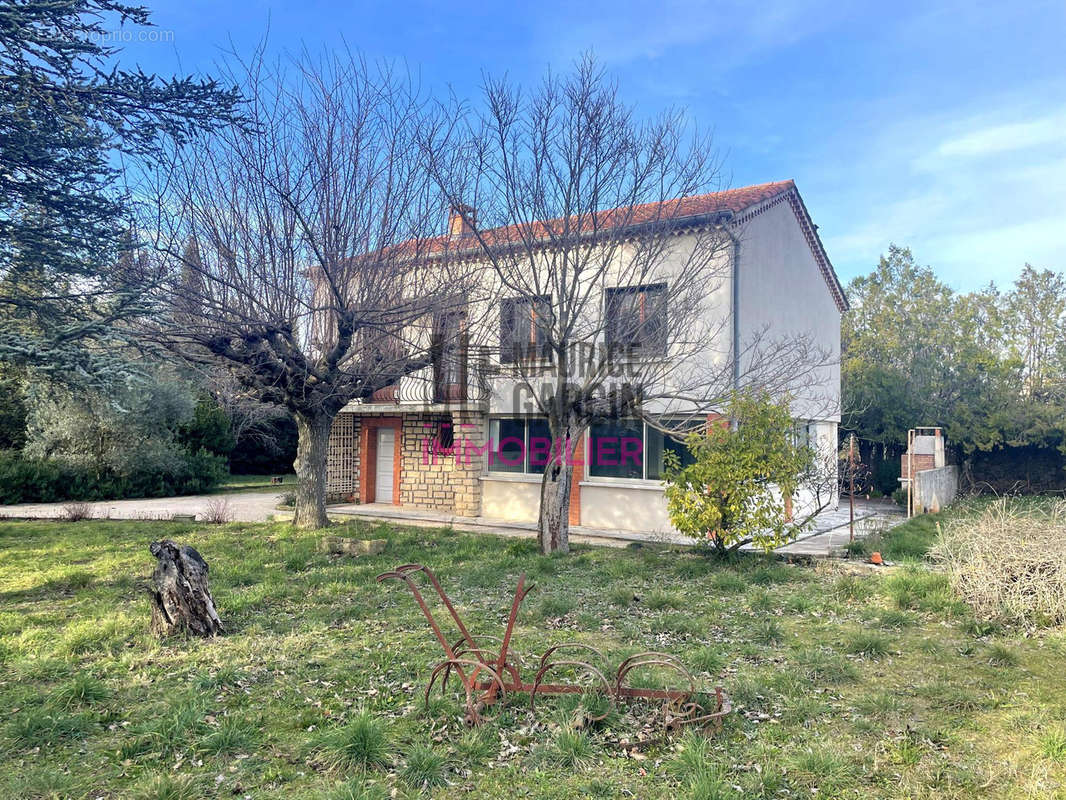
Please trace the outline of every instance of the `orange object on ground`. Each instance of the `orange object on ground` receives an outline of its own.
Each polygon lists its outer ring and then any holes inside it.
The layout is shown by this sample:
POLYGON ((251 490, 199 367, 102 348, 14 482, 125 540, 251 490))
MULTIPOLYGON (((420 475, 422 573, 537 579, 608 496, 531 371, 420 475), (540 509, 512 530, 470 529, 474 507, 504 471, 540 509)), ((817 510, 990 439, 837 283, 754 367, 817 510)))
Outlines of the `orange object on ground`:
POLYGON ((870 563, 877 565, 883 564, 883 560, 880 552, 873 552, 870 557, 870 563))

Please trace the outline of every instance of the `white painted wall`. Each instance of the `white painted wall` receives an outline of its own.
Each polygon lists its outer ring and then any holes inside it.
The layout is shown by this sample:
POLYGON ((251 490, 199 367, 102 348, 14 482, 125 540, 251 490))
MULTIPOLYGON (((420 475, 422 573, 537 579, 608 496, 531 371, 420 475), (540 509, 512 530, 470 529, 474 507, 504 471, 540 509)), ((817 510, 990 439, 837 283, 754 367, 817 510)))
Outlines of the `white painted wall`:
MULTIPOLYGON (((840 502, 836 481, 832 480, 830 487, 823 486, 816 492, 809 487, 799 487, 794 496, 793 514, 795 518, 801 519, 821 507, 836 508, 840 502)), ((838 450, 838 423, 831 421, 822 421, 811 424, 810 443, 817 453, 821 464, 831 464, 835 470, 835 457, 838 450)))
MULTIPOLYGON (((792 408, 797 418, 818 420, 819 446, 835 452, 837 424, 840 418, 840 313, 788 201, 780 202, 747 222, 739 232, 739 322, 743 349, 755 333, 769 326, 773 336, 809 335, 829 351, 830 364, 817 371, 813 388, 808 387, 792 408)), ((704 300, 698 326, 699 344, 683 364, 663 370, 663 384, 691 383, 701 375, 721 376, 729 360, 732 341, 731 307, 732 303, 731 264, 732 246, 716 254, 715 281, 704 300)), ((582 484, 582 524, 592 527, 645 531, 671 531, 661 486, 614 485, 588 481, 582 484)), ((516 521, 535 521, 538 515, 539 482, 483 477, 482 515, 516 521)), ((493 273, 480 266, 486 282, 484 297, 471 307, 471 343, 499 347, 499 300, 509 294, 495 284, 493 273)), ((517 390, 515 378, 494 377, 488 405, 489 414, 509 415, 537 413, 527 391, 517 390)), ((676 273, 695 240, 681 235, 655 273, 635 282, 652 283, 676 273)), ((426 402, 430 399, 431 372, 403 380, 400 404, 426 402)), ((665 400, 648 404, 653 413, 682 413, 685 409, 665 400)), ((608 280, 593 290, 591 308, 601 308, 602 288, 627 282, 608 280)), ((811 502, 810 492, 797 498, 797 514, 811 502)))
POLYGON ((815 373, 816 386, 802 390, 805 396, 796 398, 793 414, 798 418, 840 422, 840 313, 789 202, 783 201, 745 223, 740 233, 739 286, 739 324, 743 353, 758 332, 770 327, 772 336, 808 335, 828 349, 831 363, 815 373))
POLYGON ((531 480, 517 477, 497 478, 486 474, 482 479, 482 516, 516 522, 536 522, 539 516, 540 478, 535 476, 531 480))
POLYGON ((581 524, 588 527, 652 533, 663 532, 677 533, 669 521, 663 490, 661 486, 611 484, 590 481, 581 483, 581 524))

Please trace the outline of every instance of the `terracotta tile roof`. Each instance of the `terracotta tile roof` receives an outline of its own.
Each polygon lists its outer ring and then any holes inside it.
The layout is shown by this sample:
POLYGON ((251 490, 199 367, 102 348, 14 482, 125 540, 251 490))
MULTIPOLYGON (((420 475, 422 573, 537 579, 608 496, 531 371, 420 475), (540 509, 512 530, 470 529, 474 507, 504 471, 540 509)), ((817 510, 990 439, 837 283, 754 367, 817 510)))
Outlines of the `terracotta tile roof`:
MULTIPOLYGON (((795 188, 793 180, 786 180, 663 201, 606 210, 584 219, 581 226, 585 231, 610 229, 618 225, 632 226, 650 223, 663 219, 673 222, 727 210, 735 214, 795 188)), ((531 222, 524 233, 522 224, 482 230, 481 235, 487 245, 497 245, 561 235, 567 229, 565 218, 531 222)), ((479 249, 480 244, 471 236, 457 236, 443 235, 422 242, 419 249, 424 255, 449 250, 456 252, 479 249)))
MULTIPOLYGON (((668 220, 672 223, 719 212, 730 212, 736 217, 744 216, 737 223, 746 221, 777 202, 788 201, 804 233, 807 242, 838 308, 842 312, 850 308, 842 286, 829 260, 813 223, 792 179, 680 198, 664 203, 649 203, 633 207, 624 207, 602 211, 581 221, 584 232, 609 229, 618 225, 631 226, 653 223, 658 219, 668 220)), ((565 230, 565 219, 531 222, 528 226, 512 225, 480 231, 484 243, 489 246, 511 244, 560 236, 565 230)), ((422 256, 432 256, 446 252, 459 256, 476 253, 482 246, 472 235, 459 236, 443 235, 419 242, 416 246, 422 256)), ((396 247, 411 246, 406 242, 396 247)))
POLYGON ((736 213, 772 198, 795 187, 794 180, 789 180, 766 183, 684 198, 681 200, 682 216, 698 215, 723 210, 728 210, 736 213))

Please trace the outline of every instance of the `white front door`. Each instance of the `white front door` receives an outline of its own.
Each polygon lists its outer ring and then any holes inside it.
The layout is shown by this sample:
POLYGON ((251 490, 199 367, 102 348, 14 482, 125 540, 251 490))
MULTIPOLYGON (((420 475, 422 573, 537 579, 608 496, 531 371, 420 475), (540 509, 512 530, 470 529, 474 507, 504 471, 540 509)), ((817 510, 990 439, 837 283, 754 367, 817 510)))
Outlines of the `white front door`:
POLYGON ((390 427, 377 428, 377 448, 375 482, 375 502, 382 503, 393 503, 393 482, 395 433, 394 429, 390 427))

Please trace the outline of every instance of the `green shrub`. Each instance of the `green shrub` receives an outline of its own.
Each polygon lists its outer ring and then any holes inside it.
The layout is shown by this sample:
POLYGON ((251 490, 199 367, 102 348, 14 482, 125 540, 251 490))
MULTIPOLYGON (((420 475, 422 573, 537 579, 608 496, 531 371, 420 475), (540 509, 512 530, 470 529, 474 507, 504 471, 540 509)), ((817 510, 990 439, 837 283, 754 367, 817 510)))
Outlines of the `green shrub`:
POLYGON ((92 723, 87 716, 80 714, 71 714, 52 712, 45 708, 30 708, 21 711, 8 726, 8 737, 18 747, 30 748, 47 746, 63 740, 83 737, 90 729, 92 723))
POLYGON ((985 655, 987 660, 990 665, 998 667, 1009 667, 1016 666, 1019 662, 1019 657, 1016 651, 1001 643, 995 642, 988 645, 985 655))
POLYGON ((689 661, 693 669, 710 673, 714 675, 719 672, 725 663, 725 658, 719 648, 708 646, 704 646, 699 649, 690 655, 689 661))
POLYGON ((580 769, 591 763, 594 757, 593 749, 587 735, 579 731, 564 729, 557 733, 549 755, 553 763, 570 770, 580 769))
POLYGON ((542 619, 557 618, 564 616, 574 609, 575 603, 572 599, 558 595, 549 595, 544 597, 534 611, 535 615, 542 619))
POLYGON ((1066 762, 1066 729, 1055 728, 1047 731, 1040 738, 1041 750, 1044 756, 1055 761, 1066 762))
POLYGON ((78 460, 66 460, 29 457, 15 452, 0 452, 0 504, 44 502, 61 502, 69 500, 93 501, 137 497, 159 497, 200 493, 210 490, 228 475, 225 457, 201 449, 194 453, 178 449, 176 458, 138 463, 135 458, 122 470, 78 460))
POLYGON ((660 610, 669 609, 678 610, 682 608, 684 604, 683 598, 677 593, 657 588, 651 590, 646 597, 645 603, 649 609, 656 610, 660 610))
POLYGON ((888 637, 876 631, 859 630, 850 634, 845 641, 845 648, 848 653, 872 659, 880 659, 889 653, 891 643, 888 637))
POLYGON ((957 603, 952 595, 947 576, 921 569, 908 569, 896 573, 887 578, 883 584, 884 590, 900 610, 910 610, 950 612, 957 603))
POLYGON ((232 433, 230 420, 225 410, 209 395, 203 395, 198 399, 191 418, 178 428, 176 439, 184 448, 191 452, 197 452, 201 450, 228 458, 236 443, 232 433))
POLYGON ((892 460, 879 461, 874 469, 872 484, 882 495, 892 495, 899 490, 899 479, 901 472, 901 462, 897 459, 892 460))
POLYGON ((355 769, 366 770, 387 766, 391 757, 388 728, 366 711, 359 713, 345 725, 327 729, 320 734, 317 752, 319 759, 327 768, 341 770, 355 769))
POLYGON ((421 744, 416 744, 409 750, 404 764, 400 771, 400 775, 407 784, 414 788, 431 788, 445 785, 447 781, 446 775, 447 761, 444 757, 431 748, 421 744))

